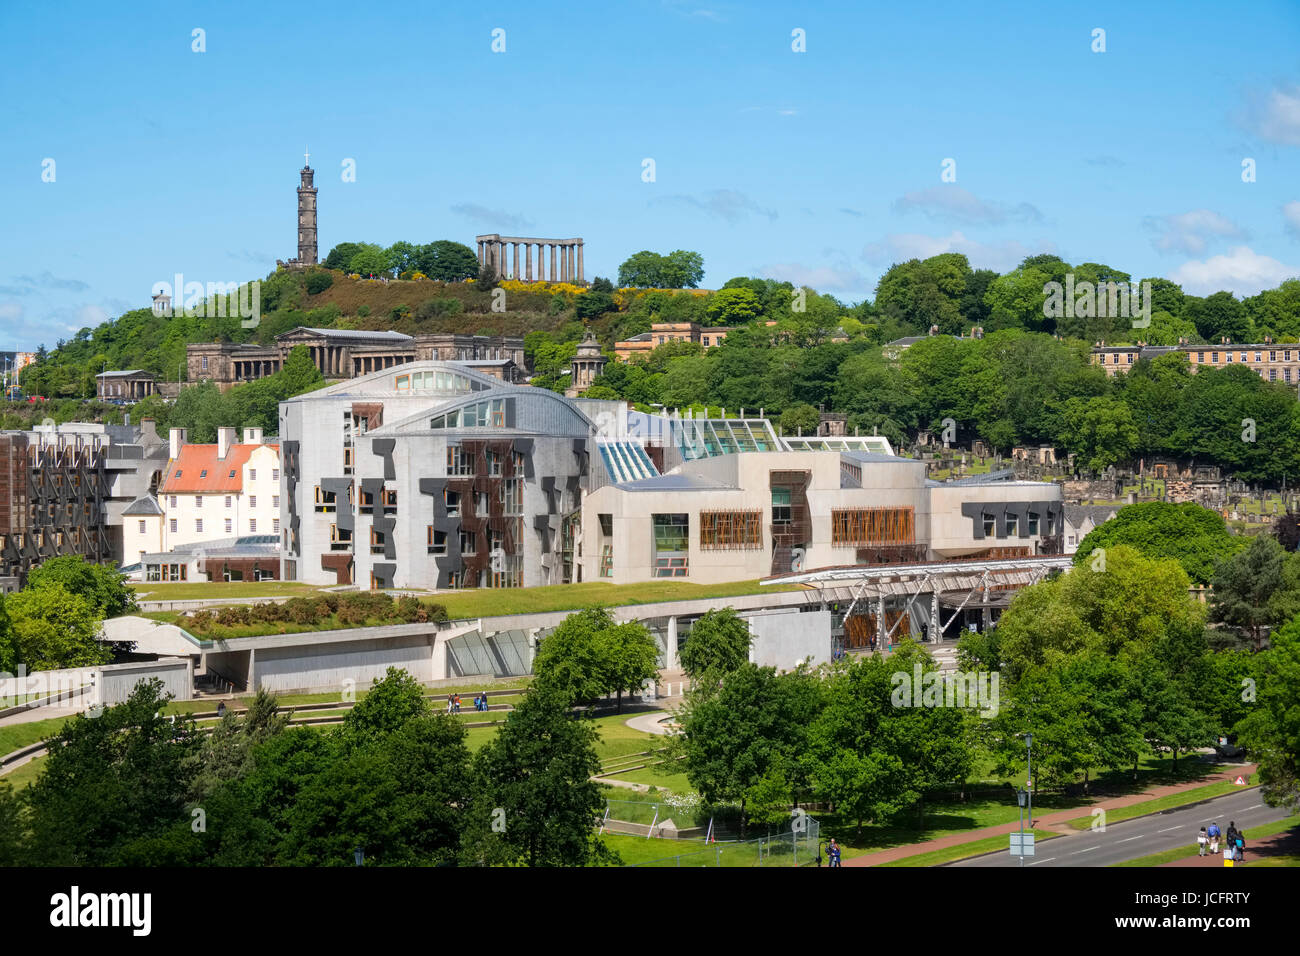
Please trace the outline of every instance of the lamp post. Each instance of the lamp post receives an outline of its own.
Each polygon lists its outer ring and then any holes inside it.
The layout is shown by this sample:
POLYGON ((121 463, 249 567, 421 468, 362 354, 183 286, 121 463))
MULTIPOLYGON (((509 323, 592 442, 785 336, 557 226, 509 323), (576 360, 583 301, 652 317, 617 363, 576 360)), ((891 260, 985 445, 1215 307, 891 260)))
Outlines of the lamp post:
POLYGON ((364 862, 364 852, 361 847, 356 847, 353 852, 355 865, 358 867, 362 866, 364 862))
MULTIPOLYGON (((1017 797, 1020 826, 1020 842, 1019 865, 1022 869, 1024 865, 1024 815, 1026 800, 1028 794, 1025 789, 1019 788, 1016 793, 1017 797)), ((1032 819, 1031 821, 1031 833, 1032 831, 1032 819)))
POLYGON ((1028 810, 1030 821, 1031 832, 1033 828, 1032 817, 1032 733, 1026 733, 1027 751, 1027 784, 1028 810))

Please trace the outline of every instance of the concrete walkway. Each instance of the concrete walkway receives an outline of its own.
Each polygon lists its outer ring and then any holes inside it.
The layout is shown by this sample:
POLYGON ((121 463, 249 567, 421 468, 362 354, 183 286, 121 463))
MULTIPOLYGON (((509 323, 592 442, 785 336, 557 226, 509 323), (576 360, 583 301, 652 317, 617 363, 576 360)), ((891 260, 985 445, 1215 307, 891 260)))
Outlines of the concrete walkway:
POLYGON ((675 730, 677 726, 671 715, 664 711, 652 711, 647 713, 639 714, 626 720, 625 724, 632 729, 653 734, 666 735, 675 730))
MULTIPOLYGON (((1157 786, 1140 793, 1095 801, 1037 817, 1032 822, 1032 827, 1063 833, 1078 832, 1068 826, 1068 821, 1088 815, 1096 808, 1111 810, 1199 788, 1216 782, 1233 780, 1239 775, 1248 779, 1257 768, 1254 764, 1224 765, 1205 779, 1188 783, 1157 786)), ((963 832, 919 843, 910 844, 861 855, 843 861, 843 866, 874 866, 919 854, 948 848, 990 837, 1019 832, 1020 826, 1017 821, 1008 824, 963 832)), ((1025 829, 1029 829, 1031 824, 1027 820, 1025 829)))

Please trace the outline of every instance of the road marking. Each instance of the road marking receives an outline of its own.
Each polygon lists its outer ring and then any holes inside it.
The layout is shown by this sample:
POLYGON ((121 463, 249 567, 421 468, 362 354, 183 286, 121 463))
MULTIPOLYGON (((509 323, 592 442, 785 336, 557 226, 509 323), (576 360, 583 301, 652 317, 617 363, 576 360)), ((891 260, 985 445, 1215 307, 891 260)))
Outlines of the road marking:
POLYGON ((1246 808, 1246 810, 1252 810, 1264 806, 1262 803, 1261 804, 1257 804, 1250 807, 1246 808))
POLYGON ((1116 841, 1119 843, 1128 842, 1142 838, 1146 835, 1140 835, 1135 837, 1124 839, 1126 840, 1116 841))
POLYGON ((1098 845, 1093 847, 1070 854, 1071 855, 1079 855, 1100 848, 1100 845, 1098 845))
POLYGON ((1181 828, 1181 825, 1172 827, 1166 828, 1156 831, 1159 833, 1167 832, 1181 828))
POLYGON ((1048 858, 1043 860, 1038 860, 1028 865, 1031 866, 1054 861, 1057 858, 1048 858))

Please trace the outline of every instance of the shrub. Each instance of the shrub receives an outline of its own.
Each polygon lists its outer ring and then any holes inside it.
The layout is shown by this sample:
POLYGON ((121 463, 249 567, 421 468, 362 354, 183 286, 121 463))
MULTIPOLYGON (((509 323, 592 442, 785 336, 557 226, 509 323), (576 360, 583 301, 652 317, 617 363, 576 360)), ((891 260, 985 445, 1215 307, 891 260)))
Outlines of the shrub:
POLYGON ((358 308, 356 313, 358 317, 368 317, 371 311, 369 306, 365 304, 361 304, 358 308))
POLYGON ((326 290, 333 284, 333 277, 329 272, 321 270, 309 272, 306 277, 305 283, 306 291, 310 294, 317 294, 326 290))
POLYGON ((181 626, 185 629, 195 633, 202 633, 210 630, 214 622, 214 616, 210 610, 200 610, 181 618, 181 626))
POLYGON ((244 625, 248 624, 250 619, 249 608, 239 605, 217 608, 216 623, 221 626, 226 627, 244 625))
POLYGON ((283 607, 288 620, 299 625, 312 625, 320 618, 316 602, 310 599, 299 597, 295 597, 286 602, 283 607))
POLYGON ((445 606, 437 603, 432 603, 424 606, 426 611, 428 621, 439 622, 448 620, 449 616, 445 606))
POLYGON ((426 608, 414 596, 403 596, 396 601, 395 612, 398 618, 406 623, 422 623, 428 620, 426 608))

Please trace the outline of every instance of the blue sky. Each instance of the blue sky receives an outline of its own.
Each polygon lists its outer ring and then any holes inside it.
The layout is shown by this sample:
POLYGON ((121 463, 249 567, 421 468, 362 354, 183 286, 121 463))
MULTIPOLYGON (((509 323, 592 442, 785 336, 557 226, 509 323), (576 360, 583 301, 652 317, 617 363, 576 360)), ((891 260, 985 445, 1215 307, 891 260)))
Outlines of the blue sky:
POLYGON ((462 240, 487 232, 585 239, 586 275, 614 276, 621 261, 638 249, 701 251, 710 288, 737 274, 792 279, 853 302, 869 296, 891 262, 955 249, 977 266, 1004 270, 1035 251, 1110 264, 1140 276, 1167 275, 1202 295, 1222 287, 1247 295, 1300 272, 1300 5, 1293 0, 1234 8, 1212 3, 733 3, 626 0, 473 4, 393 3, 2 3, 0 17, 0 349, 35 348, 148 302, 152 286, 182 272, 189 282, 254 279, 296 253, 295 189, 305 147, 318 174, 321 255, 339 241, 462 240), (505 53, 491 52, 493 29, 505 29, 505 53), (344 160, 356 160, 356 182, 340 181, 344 160), (943 160, 956 160, 956 182, 941 181, 943 160), (1244 158, 1255 160, 1256 182, 1241 181, 1244 158), (792 51, 792 30, 804 30, 807 52, 792 51), (205 30, 206 52, 192 52, 194 28, 205 30), (641 180, 644 158, 655 160, 655 182, 641 180), (1092 52, 1095 28, 1105 29, 1105 53, 1092 52), (54 182, 42 182, 44 160, 54 159, 54 182))

